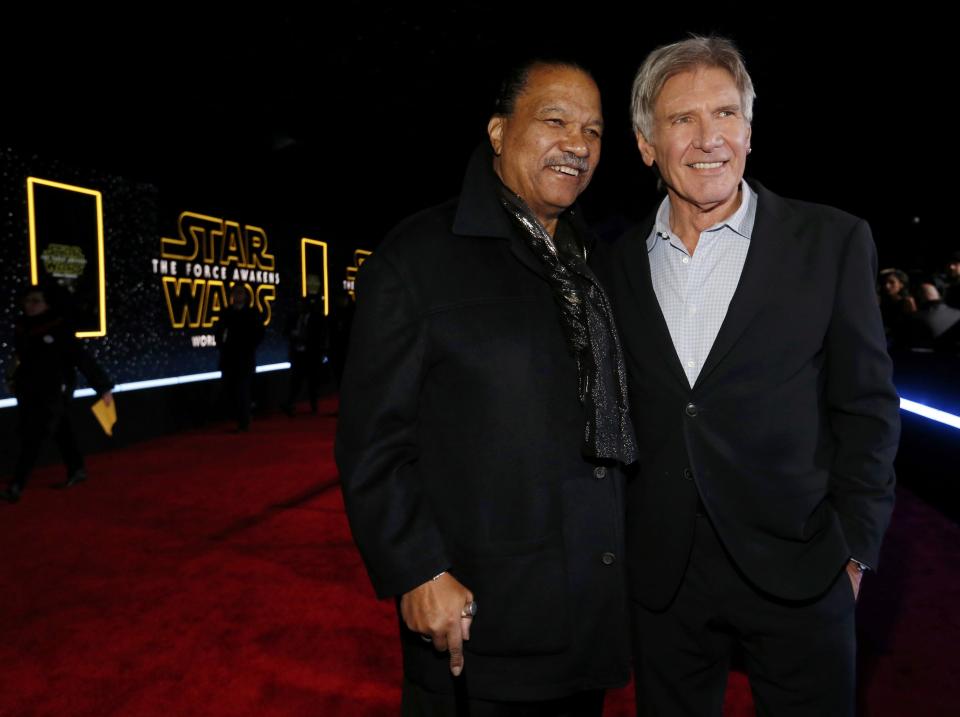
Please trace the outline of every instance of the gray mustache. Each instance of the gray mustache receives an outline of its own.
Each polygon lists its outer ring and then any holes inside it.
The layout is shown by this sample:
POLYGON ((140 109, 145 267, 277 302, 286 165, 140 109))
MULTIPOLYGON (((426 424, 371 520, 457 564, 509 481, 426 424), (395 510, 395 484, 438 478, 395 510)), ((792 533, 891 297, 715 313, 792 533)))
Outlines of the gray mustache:
POLYGON ((546 163, 547 167, 560 166, 567 166, 582 172, 589 170, 589 162, 584 158, 579 157, 572 153, 564 152, 561 156, 548 159, 546 163))

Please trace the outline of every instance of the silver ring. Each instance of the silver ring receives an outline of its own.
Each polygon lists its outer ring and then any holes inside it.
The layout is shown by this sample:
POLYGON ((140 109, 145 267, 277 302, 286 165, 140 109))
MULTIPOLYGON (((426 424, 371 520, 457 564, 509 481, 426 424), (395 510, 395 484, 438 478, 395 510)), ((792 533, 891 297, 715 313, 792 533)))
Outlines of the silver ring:
POLYGON ((428 642, 432 642, 432 637, 428 635, 422 634, 421 633, 420 637, 423 641, 428 642))
POLYGON ((476 615, 477 611, 477 602, 474 600, 470 600, 464 607, 461 612, 461 618, 472 618, 476 615))

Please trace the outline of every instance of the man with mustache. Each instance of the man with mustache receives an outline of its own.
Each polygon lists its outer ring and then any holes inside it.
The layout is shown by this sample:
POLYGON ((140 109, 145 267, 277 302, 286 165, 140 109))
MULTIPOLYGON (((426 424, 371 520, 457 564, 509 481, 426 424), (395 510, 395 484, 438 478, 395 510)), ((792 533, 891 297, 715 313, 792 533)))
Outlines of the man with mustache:
POLYGON ((742 648, 759 715, 853 715, 855 673, 854 607, 863 570, 877 567, 881 540, 893 509, 893 462, 899 434, 898 402, 874 291, 876 255, 868 224, 837 209, 781 198, 757 182, 742 180, 750 145, 754 87, 737 49, 726 39, 694 37, 651 52, 636 75, 633 93, 634 124, 643 161, 657 170, 668 194, 656 213, 617 242, 609 262, 609 284, 624 344, 641 461, 628 489, 628 576, 634 616, 639 715, 720 715, 732 650, 742 648))
POLYGON ((634 434, 628 416, 622 359, 608 301, 585 261, 592 239, 574 202, 588 184, 599 159, 603 125, 599 92, 591 76, 574 64, 538 61, 521 67, 507 78, 487 128, 489 139, 471 158, 459 198, 411 217, 395 228, 359 272, 357 309, 342 389, 336 453, 351 527, 378 595, 397 598, 404 663, 403 708, 404 715, 601 715, 604 689, 627 682, 629 652, 622 554, 622 464, 635 460, 634 434))

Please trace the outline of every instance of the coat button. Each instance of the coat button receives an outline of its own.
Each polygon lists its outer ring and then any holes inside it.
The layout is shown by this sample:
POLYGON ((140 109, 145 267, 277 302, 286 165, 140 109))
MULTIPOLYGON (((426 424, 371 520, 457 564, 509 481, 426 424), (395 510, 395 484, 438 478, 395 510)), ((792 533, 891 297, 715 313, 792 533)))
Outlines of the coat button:
POLYGON ((697 406, 693 403, 688 403, 685 408, 685 412, 688 416, 693 417, 697 416, 699 411, 697 406))
POLYGON ((615 554, 611 552, 604 552, 601 556, 601 562, 606 566, 612 565, 615 562, 616 558, 615 554))
POLYGON ((683 477, 688 480, 692 480, 693 479, 693 475, 692 471, 688 468, 683 469, 683 477))
POLYGON ((607 474, 606 468, 603 466, 598 466, 594 468, 593 474, 596 479, 601 480, 605 478, 607 474))

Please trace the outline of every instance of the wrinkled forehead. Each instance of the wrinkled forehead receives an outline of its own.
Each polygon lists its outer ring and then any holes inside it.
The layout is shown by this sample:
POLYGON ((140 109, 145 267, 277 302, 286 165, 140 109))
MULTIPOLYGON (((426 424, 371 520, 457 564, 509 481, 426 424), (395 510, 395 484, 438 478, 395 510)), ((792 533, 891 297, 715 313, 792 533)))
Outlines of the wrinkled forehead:
POLYGON ((654 97, 654 107, 661 108, 666 104, 677 104, 695 92, 714 96, 718 102, 735 100, 739 105, 744 102, 743 94, 736 84, 735 78, 726 68, 714 65, 697 64, 681 67, 667 76, 654 97))
POLYGON ((594 81, 588 74, 576 68, 561 66, 538 66, 531 70, 523 91, 517 98, 518 109, 521 105, 528 111, 536 112, 548 109, 561 109, 567 111, 580 111, 595 115, 594 119, 602 121, 602 109, 599 89, 594 81))
POLYGON ((653 110, 655 115, 667 114, 673 111, 691 109, 687 104, 706 101, 711 104, 720 105, 736 105, 745 111, 745 99, 733 76, 726 68, 713 65, 692 65, 680 69, 672 73, 664 80, 653 101, 653 110))

